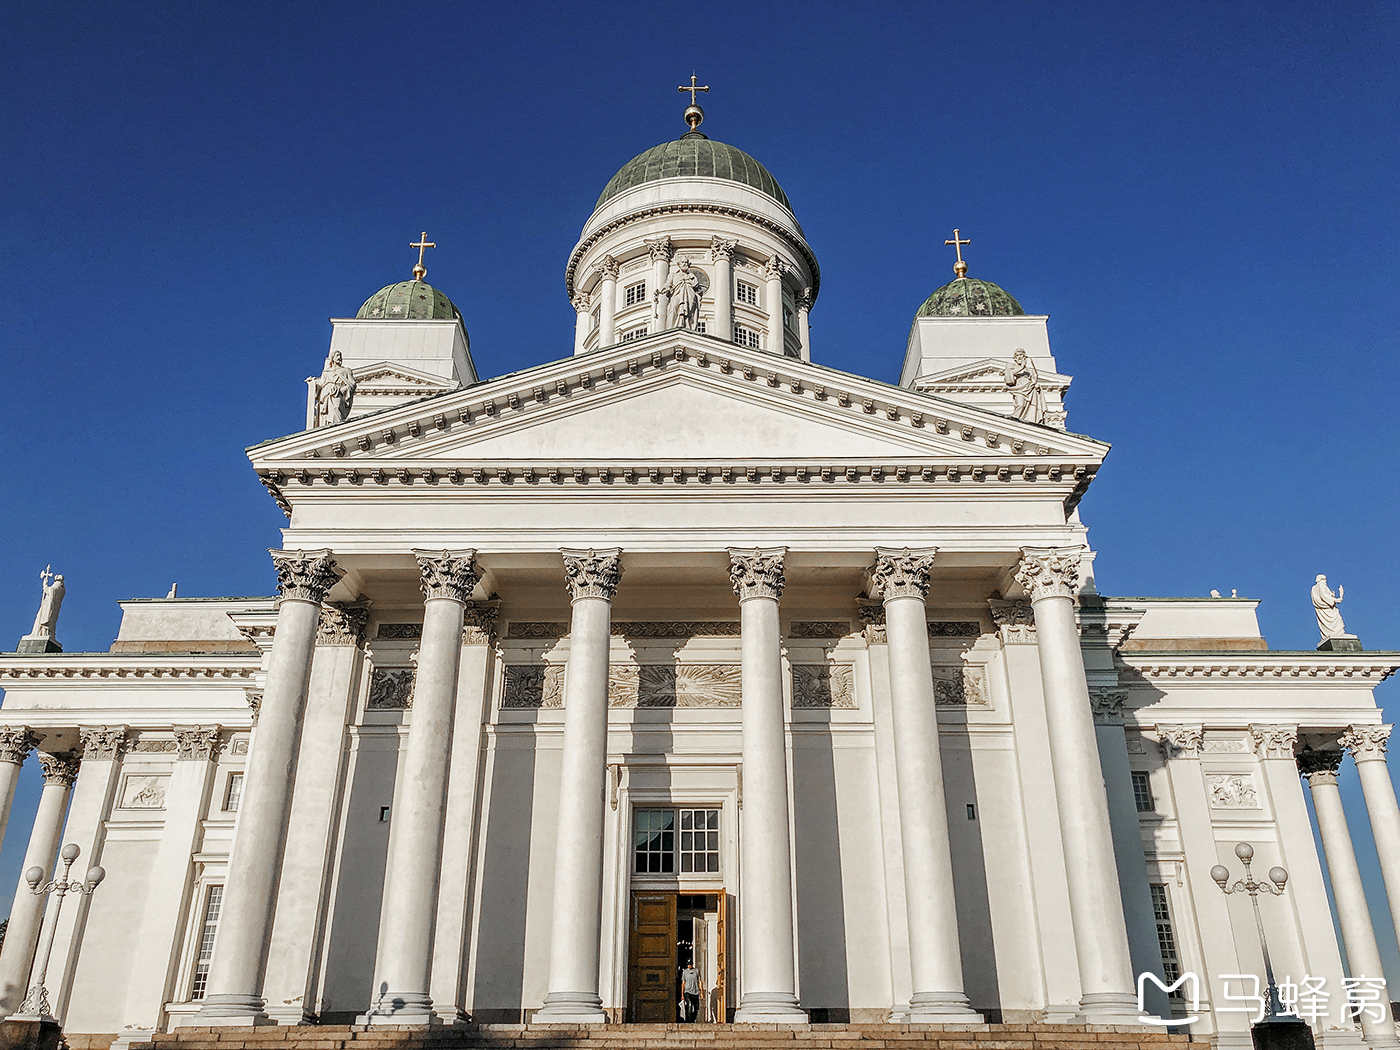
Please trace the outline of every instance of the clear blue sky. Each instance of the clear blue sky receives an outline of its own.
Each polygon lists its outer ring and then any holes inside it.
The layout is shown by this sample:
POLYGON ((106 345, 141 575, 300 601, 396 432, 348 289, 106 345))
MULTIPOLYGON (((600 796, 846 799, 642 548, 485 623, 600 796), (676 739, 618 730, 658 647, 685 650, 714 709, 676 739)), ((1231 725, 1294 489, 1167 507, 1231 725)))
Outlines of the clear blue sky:
MULTIPOLYGON (((1203 596, 1212 588, 1262 599, 1261 623, 1273 648, 1311 648, 1317 640, 1307 592, 1317 571, 1347 586, 1346 621, 1369 648, 1400 649, 1396 520, 1397 52, 1400 6, 1394 3, 482 4, 87 4, 10 2, 0 43, 0 163, 4 478, 0 485, 0 645, 28 631, 38 601, 37 572, 50 562, 68 578, 60 635, 68 650, 105 649, 117 631, 117 599, 138 596, 270 593, 282 517, 249 470, 243 447, 302 427, 305 377, 322 365, 332 316, 350 316, 380 285, 408 277, 417 232, 430 232, 429 278, 463 309, 478 370, 492 376, 568 355, 574 316, 562 289, 565 258, 606 179, 632 155, 682 132, 677 85, 694 70, 707 85, 705 131, 762 159, 786 189, 823 267, 822 295, 812 315, 815 361, 895 381, 914 309, 952 274, 944 239, 956 225, 972 238, 971 273, 1003 284, 1032 313, 1048 313, 1059 367, 1076 377, 1068 402, 1071 428, 1113 442, 1113 453, 1083 504, 1104 593, 1203 596)), ((1398 980, 1400 967, 1352 770, 1345 786, 1382 941, 1398 980)), ((34 797, 31 770, 0 859, 0 887, 14 879, 34 797)))

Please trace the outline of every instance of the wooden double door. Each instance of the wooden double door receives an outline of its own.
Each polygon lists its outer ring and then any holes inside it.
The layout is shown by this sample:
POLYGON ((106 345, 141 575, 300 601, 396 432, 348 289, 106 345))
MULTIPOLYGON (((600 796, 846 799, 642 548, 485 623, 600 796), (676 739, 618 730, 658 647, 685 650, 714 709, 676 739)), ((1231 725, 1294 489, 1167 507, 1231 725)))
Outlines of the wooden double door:
POLYGON ((683 948, 699 969, 703 985, 699 1020, 722 1021, 728 1020, 727 991, 728 898, 723 890, 701 894, 689 894, 672 891, 633 890, 631 899, 627 1021, 635 1023, 670 1023, 679 1019, 682 994, 679 976, 683 948), (706 921, 703 916, 714 916, 713 921, 706 921))

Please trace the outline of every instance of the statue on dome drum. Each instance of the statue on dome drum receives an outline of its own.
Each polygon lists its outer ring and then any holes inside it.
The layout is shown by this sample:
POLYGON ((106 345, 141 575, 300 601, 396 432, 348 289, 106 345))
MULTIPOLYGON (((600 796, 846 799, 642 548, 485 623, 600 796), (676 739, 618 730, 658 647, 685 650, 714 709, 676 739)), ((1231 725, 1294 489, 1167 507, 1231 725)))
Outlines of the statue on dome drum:
POLYGON ((65 592, 64 576, 53 574, 50 564, 40 574, 42 593, 41 602, 31 632, 22 638, 18 647, 18 652, 62 652, 61 646, 56 641, 56 625, 65 592))
POLYGON ((1361 646, 1355 635, 1348 633, 1338 608, 1344 597, 1344 589, 1340 584, 1335 593, 1328 587, 1326 574, 1317 574, 1311 593, 1311 597, 1320 634, 1320 649, 1360 650, 1361 646))
POLYGON ((689 259, 682 258, 678 263, 669 283, 664 289, 658 289, 655 295, 658 300, 663 296, 669 297, 668 327, 696 330, 698 326, 700 303, 699 272, 692 269, 689 259))
POLYGON ((1047 411, 1044 394, 1040 387, 1038 371, 1024 349, 1016 349, 1012 360, 1004 368, 1004 380, 1013 397, 1014 413, 1019 419, 1041 424, 1045 424, 1047 411))
POLYGON ((326 360, 322 374, 315 381, 315 395, 317 407, 317 426, 335 425, 346 421, 350 413, 356 388, 356 382, 350 369, 344 366, 341 351, 332 351, 326 360))

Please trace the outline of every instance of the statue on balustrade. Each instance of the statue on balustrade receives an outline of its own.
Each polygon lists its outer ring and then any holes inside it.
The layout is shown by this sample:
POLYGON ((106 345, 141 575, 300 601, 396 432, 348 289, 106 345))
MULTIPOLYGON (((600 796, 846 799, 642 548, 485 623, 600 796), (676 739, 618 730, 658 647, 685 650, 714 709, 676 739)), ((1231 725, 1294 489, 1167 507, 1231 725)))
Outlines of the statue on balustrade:
POLYGON ((1004 380, 1012 395, 1015 415, 1020 419, 1041 424, 1045 422, 1047 409, 1044 394, 1040 387, 1038 371, 1024 349, 1016 349, 1012 360, 1004 368, 1004 380))
POLYGON ((322 374, 315 382, 315 393, 317 404, 317 426, 334 425, 346 421, 350 413, 356 388, 356 382, 350 369, 344 366, 341 351, 332 351, 326 361, 322 374))

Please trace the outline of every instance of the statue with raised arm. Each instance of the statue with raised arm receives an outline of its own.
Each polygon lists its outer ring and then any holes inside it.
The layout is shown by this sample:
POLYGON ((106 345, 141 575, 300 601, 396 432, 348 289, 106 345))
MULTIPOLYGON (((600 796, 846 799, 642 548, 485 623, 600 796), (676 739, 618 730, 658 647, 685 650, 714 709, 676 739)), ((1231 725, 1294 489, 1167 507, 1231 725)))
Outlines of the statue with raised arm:
POLYGON ((315 380, 315 394, 317 405, 317 426, 338 425, 348 419, 356 389, 356 382, 350 369, 344 366, 341 351, 333 350, 327 358, 321 375, 315 380))
POLYGON ((1004 371, 1004 380, 1012 395, 1015 415, 1018 419, 1044 424, 1046 416, 1046 400, 1040 387, 1038 372, 1024 349, 1017 349, 1011 362, 1006 365, 1004 371))
POLYGON ((1344 596, 1344 588, 1339 586, 1334 594, 1327 584, 1327 577, 1323 574, 1318 574, 1311 592, 1312 603, 1315 611, 1322 643, 1334 638, 1352 638, 1347 632, 1338 607, 1344 596))
POLYGON ((681 258, 666 288, 658 290, 655 297, 659 300, 663 295, 669 297, 668 327, 696 330, 698 325, 700 304, 699 273, 693 270, 689 259, 681 258))

